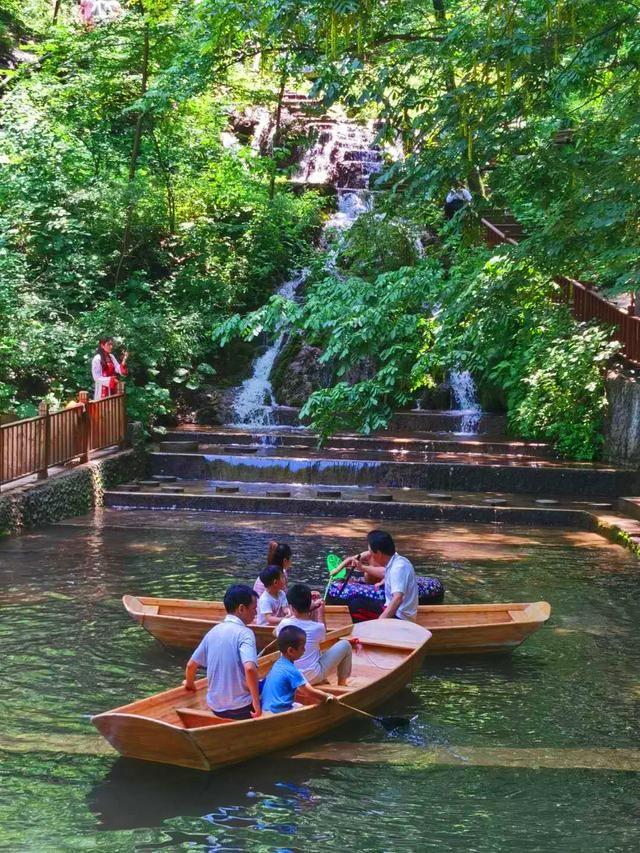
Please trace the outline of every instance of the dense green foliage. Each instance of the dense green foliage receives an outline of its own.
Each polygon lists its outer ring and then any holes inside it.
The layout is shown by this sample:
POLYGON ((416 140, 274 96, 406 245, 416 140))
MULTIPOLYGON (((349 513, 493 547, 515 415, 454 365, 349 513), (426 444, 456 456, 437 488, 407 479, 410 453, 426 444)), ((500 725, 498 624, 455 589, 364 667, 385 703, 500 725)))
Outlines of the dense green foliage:
POLYGON ((480 382, 502 388, 511 426, 524 436, 549 438, 564 452, 588 459, 597 452, 603 405, 602 369, 613 350, 603 329, 576 324, 558 301, 550 277, 559 271, 594 280, 612 292, 636 291, 640 283, 640 8, 631 2, 498 1, 494 6, 459 0, 403 0, 377 5, 367 0, 200 0, 131 0, 121 20, 89 29, 79 27, 69 2, 61 2, 56 27, 48 3, 4 0, 0 17, 0 55, 31 32, 34 59, 3 75, 0 84, 0 309, 4 321, 0 349, 0 407, 24 409, 46 394, 59 401, 87 381, 87 362, 98 331, 115 332, 132 350, 133 409, 158 412, 180 386, 198 387, 216 367, 219 342, 275 328, 284 310, 294 333, 321 348, 332 382, 312 395, 305 410, 324 436, 342 425, 368 430, 384 424, 391 410, 454 367, 469 367, 480 382), (222 144, 230 113, 260 103, 277 112, 278 95, 286 88, 310 89, 327 107, 337 102, 353 116, 377 120, 379 139, 403 150, 376 179, 376 211, 357 222, 332 267, 319 252, 301 305, 263 302, 291 268, 307 261, 321 220, 321 201, 312 194, 293 196, 285 182, 295 145, 276 129, 269 153, 246 144, 230 149, 222 144), (463 177, 473 192, 476 209, 510 207, 529 234, 518 252, 474 250, 480 233, 469 215, 444 228, 438 207, 452 180, 463 177))
MULTIPOLYGON (((89 360, 100 334, 113 334, 132 352, 131 414, 145 418, 168 409, 171 394, 185 384, 194 387, 211 374, 215 356, 209 334, 212 323, 232 310, 253 308, 262 303, 293 264, 300 262, 320 221, 321 200, 312 193, 299 197, 285 191, 269 196, 270 161, 247 149, 225 149, 220 138, 233 106, 233 89, 227 99, 216 99, 196 74, 180 64, 179 37, 187 24, 176 17, 127 15, 123 20, 87 31, 60 25, 40 47, 39 68, 23 67, 0 102, 0 311, 4 326, 0 343, 0 408, 27 414, 42 396, 55 404, 90 384, 89 360), (143 52, 149 36, 148 84, 142 95, 143 52), (138 116, 143 119, 138 154, 133 154, 138 116), (181 97, 171 95, 177 80, 186 91, 181 97)), ((230 83, 223 74, 218 85, 230 83)))
MULTIPOLYGON (((412 401, 422 388, 434 387, 451 369, 467 369, 484 382, 503 389, 510 425, 516 434, 552 442, 561 453, 589 461, 599 450, 604 406, 603 366, 617 348, 602 327, 576 323, 560 299, 559 288, 518 251, 506 246, 493 253, 485 249, 465 248, 457 238, 417 263, 379 274, 372 270, 368 278, 349 275, 342 268, 343 260, 349 268, 362 231, 355 227, 342 240, 337 257, 331 253, 333 275, 318 264, 301 304, 274 297, 266 306, 247 316, 235 315, 218 328, 217 337, 224 343, 236 334, 249 339, 262 332, 274 330, 286 322, 293 333, 322 349, 321 361, 331 366, 333 382, 312 394, 302 412, 324 438, 342 427, 367 432, 384 427, 394 411, 412 401)), ((401 227, 408 230, 407 219, 387 218, 385 229, 391 237, 401 227)))
MULTIPOLYGON (((464 177, 473 191, 477 209, 511 207, 530 234, 515 258, 502 249, 492 261, 487 253, 463 251, 459 242, 443 254, 390 277, 377 278, 397 237, 389 228, 369 245, 355 236, 342 254, 342 276, 357 272, 369 283, 371 303, 380 294, 380 311, 372 317, 367 302, 365 315, 387 333, 387 316, 401 316, 413 330, 422 316, 427 340, 417 347, 417 336, 409 334, 398 350, 386 349, 375 335, 363 340, 359 314, 366 285, 358 278, 321 280, 310 286, 307 297, 341 341, 319 334, 316 314, 297 313, 292 325, 323 347, 335 363, 335 382, 312 396, 305 410, 325 435, 342 422, 367 430, 378 424, 418 386, 433 380, 446 368, 468 366, 481 382, 502 386, 512 429, 525 437, 550 439, 560 451, 586 459, 597 454, 604 406, 603 368, 615 348, 608 341, 608 330, 576 324, 558 301, 549 277, 560 271, 593 280, 613 292, 636 290, 639 282, 640 154, 640 11, 634 3, 602 4, 585 0, 578 4, 530 0, 522 5, 502 0, 493 7, 456 0, 384 4, 327 0, 306 5, 298 20, 308 34, 315 25, 324 41, 325 55, 317 57, 315 89, 328 101, 347 103, 354 112, 379 117, 381 140, 401 139, 404 155, 378 178, 376 185, 406 198, 395 227, 403 229, 411 197, 439 203, 452 180, 464 177), (344 344, 352 336, 372 364, 375 377, 351 384, 341 379, 341 359, 352 365, 358 347, 344 344), (437 306, 437 323, 423 319, 437 306)), ((479 234, 466 223, 466 245, 479 234)), ((423 220, 437 225, 437 216, 423 210, 423 220)), ((285 6, 289 17, 301 8, 294 3, 285 6)))
POLYGON ((618 346, 610 341, 607 331, 597 326, 576 323, 560 299, 560 288, 516 250, 504 247, 500 252, 491 254, 485 250, 460 251, 460 258, 436 296, 440 303, 434 345, 423 350, 419 371, 461 366, 504 391, 510 425, 514 433, 533 439, 544 439, 554 444, 559 452, 586 460, 592 459, 600 448, 602 421, 605 405, 603 367, 618 346))
POLYGON ((510 206, 528 227, 540 267, 586 277, 621 292, 640 285, 640 249, 638 233, 640 214, 640 9, 634 2, 532 0, 522 3, 500 0, 491 6, 459 0, 400 0, 391 4, 327 1, 313 4, 319 19, 328 8, 337 16, 326 60, 322 64, 317 85, 328 95, 361 110, 373 106, 384 122, 382 133, 387 139, 401 137, 406 155, 382 181, 439 200, 453 178, 466 177, 477 196, 491 192, 490 207, 510 206), (569 144, 554 144, 556 130, 572 127, 569 144))

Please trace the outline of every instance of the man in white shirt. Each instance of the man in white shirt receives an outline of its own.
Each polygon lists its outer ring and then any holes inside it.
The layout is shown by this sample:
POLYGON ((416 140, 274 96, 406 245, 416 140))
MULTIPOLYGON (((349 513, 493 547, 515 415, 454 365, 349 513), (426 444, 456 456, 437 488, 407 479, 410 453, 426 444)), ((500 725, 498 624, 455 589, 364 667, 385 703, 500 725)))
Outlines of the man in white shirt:
POLYGON ((458 181, 451 188, 446 197, 445 201, 444 210, 446 219, 449 220, 461 209, 472 201, 472 195, 462 182, 458 181))
POLYGON ((384 582, 385 600, 385 607, 379 618, 396 618, 411 621, 416 621, 419 595, 415 571, 410 561, 396 552, 395 544, 390 534, 381 530, 373 530, 367 535, 368 551, 353 557, 344 563, 365 572, 368 581, 384 582))
POLYGON ((239 584, 228 587, 223 600, 227 615, 223 622, 217 625, 207 633, 187 663, 183 685, 187 690, 194 690, 198 667, 206 667, 208 681, 207 704, 216 715, 235 720, 251 719, 262 715, 259 693, 256 643, 254 633, 246 626, 255 620, 257 609, 257 595, 249 586, 239 584))

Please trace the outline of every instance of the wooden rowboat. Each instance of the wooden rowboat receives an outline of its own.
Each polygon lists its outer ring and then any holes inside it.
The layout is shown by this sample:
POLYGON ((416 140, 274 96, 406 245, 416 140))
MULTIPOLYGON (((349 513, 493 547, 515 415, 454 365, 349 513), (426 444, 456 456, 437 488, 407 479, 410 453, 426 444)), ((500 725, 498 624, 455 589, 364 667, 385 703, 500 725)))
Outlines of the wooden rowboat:
MULTIPOLYGON (((352 635, 360 639, 363 648, 353 657, 353 671, 347 687, 337 687, 334 675, 329 683, 321 688, 334 694, 338 701, 303 707, 279 714, 265 714, 256 720, 224 721, 206 708, 207 678, 197 680, 195 692, 179 687, 92 717, 91 721, 112 746, 124 756, 209 771, 222 766, 241 762, 266 753, 285 748, 333 728, 358 714, 340 703, 340 698, 359 710, 369 710, 384 701, 407 684, 422 665, 430 632, 412 623, 396 621, 385 625, 377 621, 352 626, 352 635)), ((274 654, 259 660, 259 675, 264 677, 279 655, 274 654)), ((326 645, 337 642, 338 636, 328 637, 326 645)))
MULTIPOLYGON (((423 605, 418 608, 417 623, 431 631, 433 636, 427 651, 429 655, 477 654, 510 652, 541 627, 550 615, 550 605, 543 601, 532 603, 480 604, 464 605, 423 605)), ((123 596, 123 602, 128 614, 165 645, 194 650, 206 632, 226 616, 222 602, 123 596)), ((327 629, 331 631, 349 624, 351 620, 347 606, 326 606, 325 611, 327 629)), ((258 649, 264 648, 273 639, 273 629, 269 626, 251 626, 255 633, 258 649)))

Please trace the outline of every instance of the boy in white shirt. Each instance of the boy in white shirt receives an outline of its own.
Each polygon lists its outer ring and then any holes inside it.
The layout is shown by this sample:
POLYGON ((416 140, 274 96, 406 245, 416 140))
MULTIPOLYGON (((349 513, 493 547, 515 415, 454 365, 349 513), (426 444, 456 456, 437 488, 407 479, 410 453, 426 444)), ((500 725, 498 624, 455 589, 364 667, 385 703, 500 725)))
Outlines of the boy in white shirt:
POLYGON ((290 616, 291 612, 285 592, 286 580, 283 569, 279 566, 271 565, 260 571, 260 579, 265 588, 258 601, 258 609, 256 623, 260 625, 278 625, 284 617, 290 616))
POLYGON ((325 681, 332 672, 337 670, 338 685, 346 685, 352 668, 352 652, 350 640, 341 639, 324 652, 320 652, 320 643, 326 639, 326 629, 324 624, 312 620, 310 612, 312 599, 310 588, 304 584, 295 584, 289 590, 287 596, 293 615, 282 620, 276 629, 276 635, 286 626, 293 625, 304 630, 306 637, 305 654, 295 662, 296 667, 302 672, 309 684, 314 685, 325 681))

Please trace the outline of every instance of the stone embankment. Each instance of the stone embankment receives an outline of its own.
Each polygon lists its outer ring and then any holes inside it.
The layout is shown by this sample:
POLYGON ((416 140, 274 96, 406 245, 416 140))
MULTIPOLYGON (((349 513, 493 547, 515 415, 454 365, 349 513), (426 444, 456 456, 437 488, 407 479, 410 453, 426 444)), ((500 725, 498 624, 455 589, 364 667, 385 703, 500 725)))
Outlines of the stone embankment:
POLYGON ((609 372, 606 381, 606 389, 608 404, 608 412, 604 432, 604 459, 613 464, 640 467, 640 383, 634 369, 619 370, 609 372))
POLYGON ((145 449, 143 432, 140 424, 132 424, 129 437, 130 449, 105 454, 82 465, 55 473, 46 480, 12 485, 0 493, 0 535, 20 533, 26 529, 58 521, 64 518, 83 514, 103 504, 105 492, 127 479, 146 476, 150 459, 145 449))

